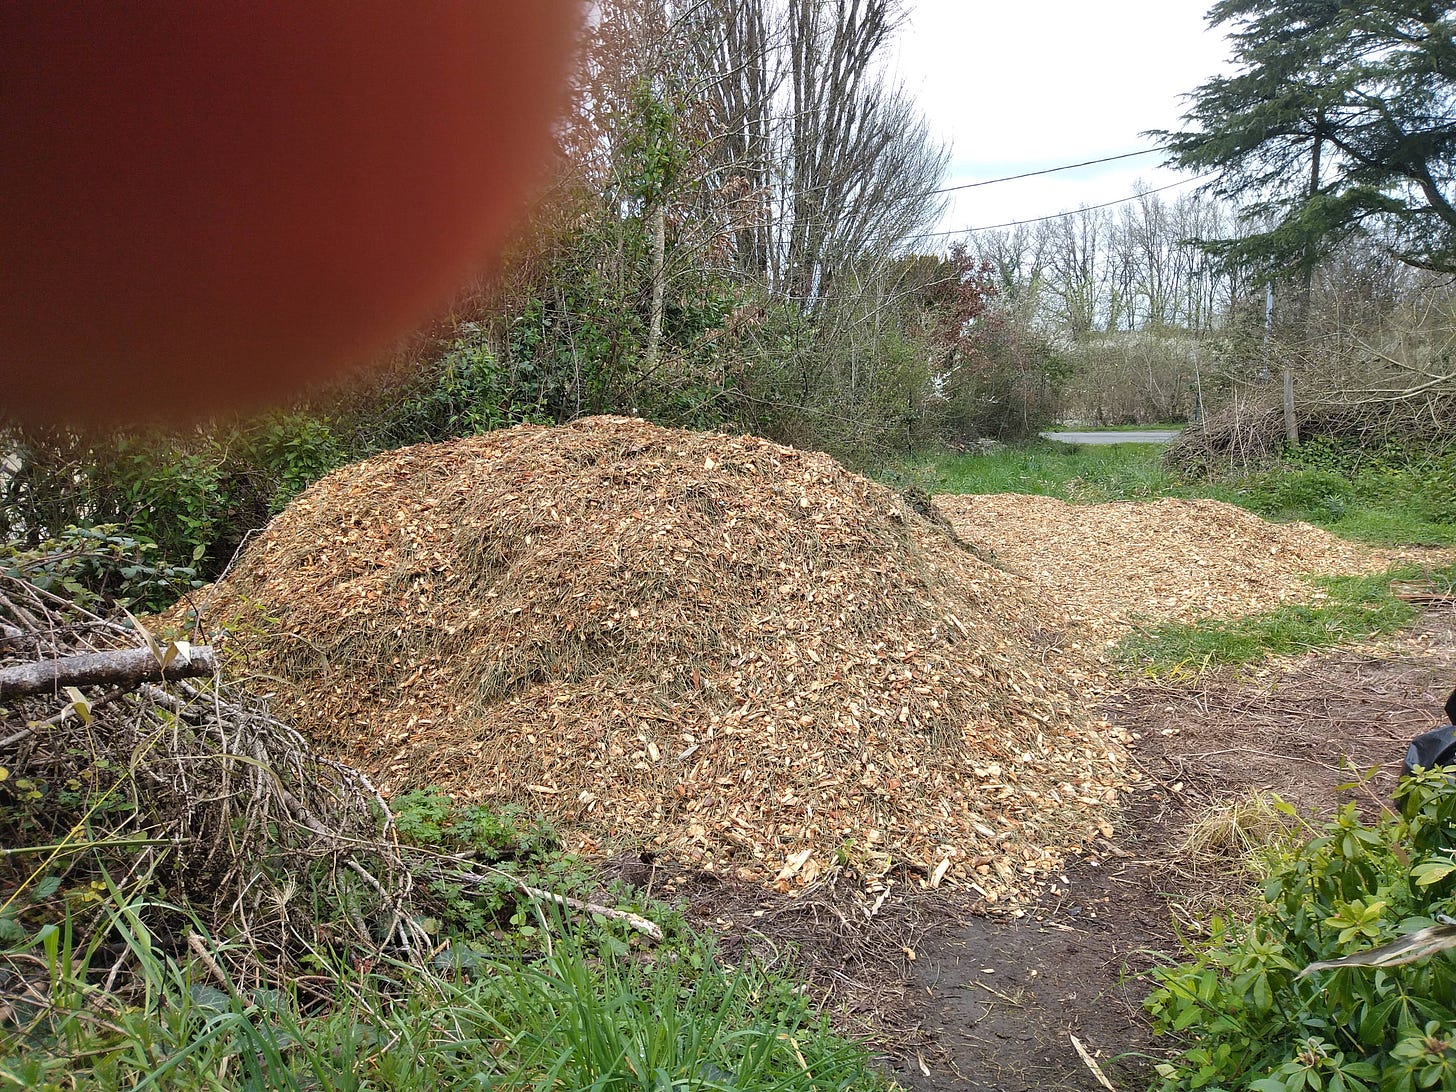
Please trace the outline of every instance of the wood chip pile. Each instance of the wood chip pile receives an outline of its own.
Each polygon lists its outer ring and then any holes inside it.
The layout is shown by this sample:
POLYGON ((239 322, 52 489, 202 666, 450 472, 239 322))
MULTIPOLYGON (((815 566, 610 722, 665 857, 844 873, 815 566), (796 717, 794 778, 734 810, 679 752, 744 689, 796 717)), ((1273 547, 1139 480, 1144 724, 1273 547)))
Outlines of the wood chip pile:
POLYGON ((559 428, 528 427, 390 453, 335 472, 298 498, 249 549, 206 607, 208 622, 225 622, 253 669, 277 678, 279 712, 392 792, 435 784, 461 798, 541 811, 589 847, 638 846, 789 889, 848 862, 874 885, 897 865, 929 881, 960 880, 999 904, 1015 903, 1069 848, 1102 831, 1125 775, 1123 745, 1105 723, 1090 721, 1065 684, 1078 665, 1052 662, 1037 641, 1043 622, 1020 598, 1019 581, 983 562, 886 488, 847 472, 830 458, 753 439, 663 429, 632 419, 592 418, 559 428))
POLYGON ((1074 505, 1055 498, 1013 494, 976 496, 936 496, 935 501, 964 540, 989 551, 1010 568, 1026 576, 1047 602, 1057 604, 1065 620, 1100 641, 1114 642, 1136 624, 1191 620, 1207 616, 1234 617, 1271 609, 1287 602, 1309 602, 1320 594, 1304 577, 1309 574, 1356 574, 1386 568, 1387 558, 1304 523, 1272 524, 1243 509, 1216 500, 1167 500, 1074 505))

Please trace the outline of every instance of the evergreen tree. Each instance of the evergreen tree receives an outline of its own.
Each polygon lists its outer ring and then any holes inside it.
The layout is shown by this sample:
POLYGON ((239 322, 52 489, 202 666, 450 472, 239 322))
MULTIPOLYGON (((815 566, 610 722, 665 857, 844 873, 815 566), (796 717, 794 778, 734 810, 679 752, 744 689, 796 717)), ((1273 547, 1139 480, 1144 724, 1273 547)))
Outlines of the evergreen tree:
POLYGON ((1208 14, 1210 26, 1230 26, 1237 73, 1211 79, 1192 92, 1187 131, 1150 133, 1166 142, 1178 167, 1219 174, 1212 190, 1243 205, 1246 220, 1257 229, 1242 237, 1214 242, 1209 248, 1233 261, 1248 262, 1272 274, 1305 274, 1319 257, 1352 234, 1368 233, 1402 262, 1425 269, 1456 273, 1456 4, 1442 0, 1220 0, 1208 14))

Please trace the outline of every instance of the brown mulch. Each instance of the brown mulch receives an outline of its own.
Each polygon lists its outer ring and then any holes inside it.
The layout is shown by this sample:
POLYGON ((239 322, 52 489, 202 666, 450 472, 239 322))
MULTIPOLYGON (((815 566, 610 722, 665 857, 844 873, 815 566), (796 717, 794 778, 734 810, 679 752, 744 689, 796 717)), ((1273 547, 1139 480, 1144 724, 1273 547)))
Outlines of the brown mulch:
POLYGON ((963 540, 990 551, 1009 568, 1024 576, 1071 627, 1101 644, 1111 643, 1139 624, 1192 621, 1203 616, 1235 617, 1321 596, 1305 576, 1353 574, 1384 570, 1391 558, 1303 523, 1273 524, 1239 507, 1212 500, 1165 500, 1077 505, 1050 497, 1002 494, 977 496, 938 496, 934 499, 963 540))
POLYGON ((556 428, 525 427, 382 455, 325 477, 276 518, 204 604, 205 625, 225 623, 242 658, 275 689, 278 712, 390 792, 436 784, 461 798, 540 811, 589 849, 640 848, 791 891, 844 867, 882 891, 894 872, 932 885, 946 879, 1002 906, 1026 896, 1066 852, 1102 830, 1126 773, 1119 734, 1078 706, 1073 690, 1093 669, 1057 645, 1055 626, 1021 595, 1023 582, 986 563, 890 490, 846 471, 830 458, 757 439, 663 429, 635 419, 595 418, 556 428))

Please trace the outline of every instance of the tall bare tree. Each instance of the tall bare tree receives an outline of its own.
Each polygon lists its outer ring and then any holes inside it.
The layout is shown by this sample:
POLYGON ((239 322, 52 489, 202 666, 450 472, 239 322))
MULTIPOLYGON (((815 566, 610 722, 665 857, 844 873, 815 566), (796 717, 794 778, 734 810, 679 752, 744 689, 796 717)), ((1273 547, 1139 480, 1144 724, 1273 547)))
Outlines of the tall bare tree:
POLYGON ((765 279, 773 292, 816 312, 849 272, 871 255, 888 256, 923 229, 942 207, 935 192, 947 161, 910 97, 883 76, 883 55, 902 18, 901 0, 702 0, 687 7, 681 18, 718 135, 717 166, 722 185, 754 194, 759 213, 733 224, 739 268, 765 279))

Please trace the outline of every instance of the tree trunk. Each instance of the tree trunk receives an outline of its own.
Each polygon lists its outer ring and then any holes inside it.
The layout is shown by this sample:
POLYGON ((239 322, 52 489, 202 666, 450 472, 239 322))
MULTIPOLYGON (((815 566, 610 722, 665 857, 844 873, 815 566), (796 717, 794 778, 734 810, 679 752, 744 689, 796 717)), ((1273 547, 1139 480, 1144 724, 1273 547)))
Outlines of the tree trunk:
MULTIPOLYGON (((1308 333, 1312 295, 1313 274, 1318 258, 1315 245, 1313 241, 1307 244, 1301 272, 1298 321, 1300 337, 1306 337, 1308 333)), ((1324 119, 1324 112, 1321 108, 1317 115, 1315 134, 1312 139, 1311 166, 1307 196, 1311 200, 1319 193, 1321 168, 1324 119)))
POLYGON ((652 291, 649 316, 649 326, 644 365, 644 374, 651 376, 656 370, 659 358, 663 316, 664 294, 665 240, 665 207, 660 201, 656 206, 653 214, 652 265, 652 291))
POLYGON ((1283 392, 1283 414, 1286 438, 1290 445, 1297 447, 1299 442, 1298 426, 1295 411, 1293 377, 1291 369, 1286 365, 1282 370, 1283 392))

